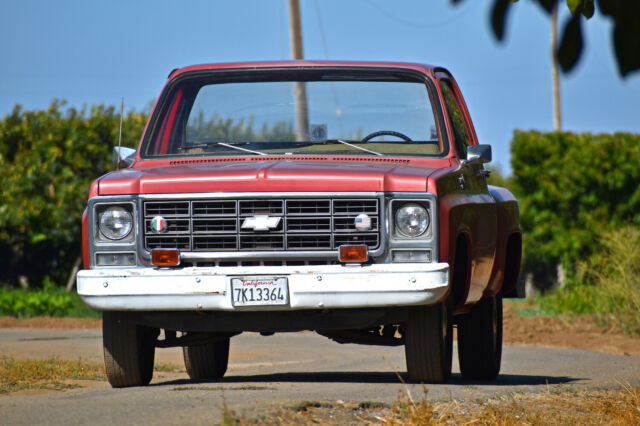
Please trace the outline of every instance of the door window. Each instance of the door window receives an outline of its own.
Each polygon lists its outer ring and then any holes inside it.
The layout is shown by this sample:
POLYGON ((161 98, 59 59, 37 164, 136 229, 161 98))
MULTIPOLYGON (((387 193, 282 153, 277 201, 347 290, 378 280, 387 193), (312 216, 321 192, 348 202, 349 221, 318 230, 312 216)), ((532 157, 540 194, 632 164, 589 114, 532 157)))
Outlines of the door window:
POLYGON ((471 141, 464 117, 458 101, 451 86, 450 82, 441 79, 440 84, 441 90, 443 94, 452 130, 454 134, 454 145, 459 158, 464 159, 466 158, 467 147, 471 141))

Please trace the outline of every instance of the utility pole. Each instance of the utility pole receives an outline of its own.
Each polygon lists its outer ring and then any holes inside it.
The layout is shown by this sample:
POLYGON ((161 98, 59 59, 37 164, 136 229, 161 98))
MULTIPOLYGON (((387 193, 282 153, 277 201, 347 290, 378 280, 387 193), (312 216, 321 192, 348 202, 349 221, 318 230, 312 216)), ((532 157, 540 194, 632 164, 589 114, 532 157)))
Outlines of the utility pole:
POLYGON ((557 53, 557 34, 558 12, 558 2, 555 2, 552 12, 551 23, 551 54, 552 76, 553 116, 554 131, 558 132, 562 130, 561 103, 557 53))
MULTIPOLYGON (((293 92, 295 107, 295 119, 296 141, 305 141, 310 139, 308 134, 309 126, 306 82, 294 82, 293 92)), ((299 0, 288 0, 289 10, 289 22, 292 58, 295 60, 300 60, 304 59, 301 25, 299 0)))

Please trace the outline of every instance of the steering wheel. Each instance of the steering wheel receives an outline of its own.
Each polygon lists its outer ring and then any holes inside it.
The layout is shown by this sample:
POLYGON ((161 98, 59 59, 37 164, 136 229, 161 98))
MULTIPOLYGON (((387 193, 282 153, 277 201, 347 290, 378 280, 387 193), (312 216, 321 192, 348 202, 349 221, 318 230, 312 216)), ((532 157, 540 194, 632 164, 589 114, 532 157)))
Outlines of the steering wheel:
POLYGON ((412 142, 412 139, 405 135, 399 132, 388 130, 380 130, 382 131, 377 131, 369 134, 363 138, 361 140, 362 143, 366 143, 370 140, 376 137, 384 135, 394 136, 404 140, 404 141, 408 142, 412 142))

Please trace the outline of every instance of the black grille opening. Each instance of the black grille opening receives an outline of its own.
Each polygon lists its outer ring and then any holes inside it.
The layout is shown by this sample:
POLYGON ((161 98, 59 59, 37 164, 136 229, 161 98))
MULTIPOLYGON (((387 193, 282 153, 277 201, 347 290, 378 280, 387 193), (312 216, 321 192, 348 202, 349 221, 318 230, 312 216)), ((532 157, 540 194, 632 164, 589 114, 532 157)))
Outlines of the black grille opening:
POLYGON ((240 250, 284 250, 284 235, 266 235, 262 236, 254 235, 241 235, 240 240, 240 250))
POLYGON ((162 236, 147 236, 146 240, 147 248, 150 250, 158 248, 175 248, 185 250, 190 250, 190 236, 162 236))
POLYGON ((173 202, 159 201, 157 202, 145 202, 144 207, 145 216, 189 216, 189 201, 177 202, 173 202))
POLYGON ((236 202, 232 200, 213 200, 211 201, 193 201, 193 216, 236 216, 236 202))
POLYGON ((330 204, 330 200, 287 200, 287 215, 330 215, 331 211, 330 204))
POLYGON ((287 240, 289 248, 296 249, 318 250, 319 249, 331 249, 331 239, 330 235, 290 235, 287 240))
POLYGON ((378 213, 378 201, 374 199, 372 200, 348 200, 334 200, 333 207, 333 214, 350 214, 357 215, 363 213, 374 215, 378 213))
POLYGON ((293 218, 287 218, 287 231, 292 232, 329 232, 331 229, 331 217, 319 218, 312 217, 308 218, 303 218, 295 217, 293 218))
POLYGON ((237 237, 234 235, 230 236, 194 236, 194 251, 224 251, 237 250, 238 246, 237 241, 237 237))
POLYGON ((237 221, 234 216, 234 218, 219 218, 197 219, 193 219, 193 233, 235 233, 237 230, 237 221))
POLYGON ((283 200, 240 200, 239 205, 240 215, 244 216, 257 215, 281 215, 284 213, 283 204, 283 200))
POLYGON ((367 245, 371 249, 377 248, 378 244, 378 234, 343 234, 345 235, 336 234, 334 238, 334 248, 337 248, 341 245, 367 245))

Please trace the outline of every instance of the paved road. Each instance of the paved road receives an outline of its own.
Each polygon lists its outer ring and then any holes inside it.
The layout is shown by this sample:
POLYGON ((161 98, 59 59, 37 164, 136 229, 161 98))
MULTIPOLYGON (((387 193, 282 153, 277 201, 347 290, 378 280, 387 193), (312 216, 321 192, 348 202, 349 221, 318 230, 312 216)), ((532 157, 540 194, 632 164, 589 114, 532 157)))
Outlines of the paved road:
MULTIPOLYGON (((0 396, 0 424, 173 424, 177 423, 210 424, 219 420, 223 400, 239 414, 251 417, 257 412, 299 401, 367 401, 394 402, 400 393, 408 389, 415 396, 422 396, 422 385, 401 385, 394 370, 406 376, 403 347, 392 348, 352 345, 340 345, 313 333, 278 334, 268 337, 247 333, 232 339, 229 370, 223 382, 189 382, 186 373, 156 373, 151 385, 143 388, 111 389, 106 382, 90 382, 83 388, 37 394, 0 396)), ((640 357, 619 356, 579 350, 525 347, 504 347, 502 374, 496 382, 485 384, 466 381, 460 376, 458 366, 454 360, 454 376, 447 385, 429 385, 429 399, 463 398, 468 399, 518 391, 546 391, 549 387, 569 385, 583 387, 617 386, 619 380, 640 384, 640 357)), ((30 330, 0 329, 0 356, 39 358, 53 356, 70 359, 102 360, 100 330, 30 330)), ((157 362, 181 364, 181 350, 172 348, 157 350, 157 362)))

